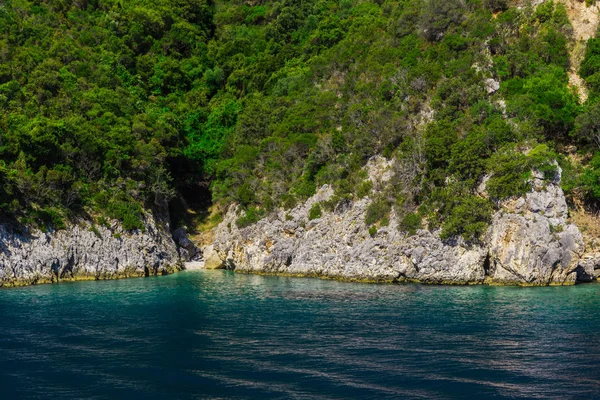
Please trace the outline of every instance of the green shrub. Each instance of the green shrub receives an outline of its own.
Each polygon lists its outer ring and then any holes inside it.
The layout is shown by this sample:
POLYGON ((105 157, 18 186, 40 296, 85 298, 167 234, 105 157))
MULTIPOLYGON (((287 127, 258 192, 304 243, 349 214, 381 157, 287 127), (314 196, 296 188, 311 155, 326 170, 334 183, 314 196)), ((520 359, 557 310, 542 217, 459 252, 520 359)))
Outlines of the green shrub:
POLYGON ((558 170, 556 163, 557 155, 545 144, 536 145, 527 155, 525 155, 513 148, 506 148, 492 156, 488 162, 488 167, 492 175, 486 186, 487 192, 492 198, 499 200, 514 196, 519 196, 524 194, 531 189, 529 182, 531 175, 531 170, 535 169, 543 173, 545 179, 552 180, 556 174, 558 170))
POLYGON ((391 207, 388 201, 384 199, 380 199, 372 202, 368 207, 365 216, 365 222, 367 225, 371 225, 381 220, 387 216, 391 210, 391 207))
POLYGON ((596 202, 600 202, 600 152, 596 152, 590 162, 581 178, 585 195, 590 199, 596 202))
POLYGON ((493 12, 504 11, 507 7, 507 0, 484 0, 484 5, 488 8, 493 12))
POLYGON ((241 204, 245 206, 253 203, 256 199, 255 195, 255 191, 248 182, 246 182, 238 188, 236 198, 241 204))
POLYGON ((321 207, 319 203, 314 203, 310 209, 309 211, 308 218, 310 220, 321 218, 322 212, 321 207))
POLYGON ((427 129, 425 139, 426 137, 425 149, 427 156, 429 168, 433 171, 440 169, 444 170, 448 165, 451 158, 451 153, 452 147, 457 140, 457 130, 448 120, 443 120, 429 125, 427 129))
MULTIPOLYGON (((587 43, 585 55, 582 61, 581 66, 579 72, 582 78, 584 78, 589 84, 591 78, 600 73, 600 38, 590 38, 587 43)), ((596 94, 599 92, 597 90, 599 87, 593 84, 592 89, 596 92, 592 94, 596 94)))
POLYGON ((371 192, 373 187, 373 183, 369 180, 366 180, 361 183, 357 190, 356 194, 359 199, 368 196, 371 192))
MULTIPOLYGON (((596 103, 587 107, 586 111, 578 116, 575 121, 575 128, 572 133, 573 139, 583 144, 591 144, 596 148, 600 148, 600 103, 596 103)), ((600 53, 598 57, 600 58, 600 53)))
POLYGON ((556 164, 557 155, 549 149, 548 145, 544 144, 540 144, 535 147, 530 151, 528 155, 531 166, 537 170, 542 173, 547 180, 552 180, 557 173, 558 172, 558 168, 556 164))
POLYGON ((411 235, 415 235, 417 231, 422 228, 422 219, 420 215, 416 213, 410 213, 405 215, 400 223, 399 227, 402 231, 407 232, 411 235))
POLYGON ((97 217, 97 224, 104 227, 109 228, 110 228, 110 224, 108 220, 105 216, 101 215, 97 217))
POLYGON ((370 236, 373 237, 376 235, 377 231, 378 231, 376 226, 375 225, 371 225, 368 231, 370 236))
POLYGON ((442 230, 441 235, 442 239, 448 239, 453 237, 462 236, 465 241, 472 242, 477 242, 488 226, 491 221, 492 213, 492 207, 488 200, 472 195, 463 195, 456 198, 448 216, 446 218, 442 225, 442 230))
POLYGON ((107 210, 109 217, 116 219, 122 222, 123 229, 127 231, 139 230, 144 231, 145 227, 143 220, 143 211, 141 206, 137 203, 133 201, 117 200, 111 200, 108 204, 107 210))
POLYGON ((390 222, 389 215, 390 214, 387 214, 380 220, 379 225, 381 227, 388 226, 390 222))
POLYGON ((42 224, 46 227, 50 226, 55 230, 64 230, 67 226, 65 222, 64 218, 61 212, 57 208, 48 207, 38 212, 38 216, 42 224))
POLYGON ((534 14, 534 18, 535 18, 541 22, 544 22, 551 19, 554 11, 554 2, 552 1, 546 1, 539 5, 536 9, 534 14))
POLYGON ((428 0, 424 2, 421 10, 420 21, 421 32, 427 40, 434 41, 439 40, 452 25, 460 23, 464 16, 464 9, 459 0, 428 0))
POLYGON ((486 141, 486 134, 482 131, 475 131, 469 133, 467 137, 453 145, 450 161, 450 170, 459 174, 464 179, 476 179, 484 173, 485 169, 485 160, 490 156, 490 149, 486 141))
POLYGON ((310 179, 306 176, 302 176, 301 178, 297 180, 292 189, 292 192, 298 196, 302 199, 306 199, 312 196, 316 193, 316 185, 314 181, 310 179))
POLYGON ((488 160, 488 170, 493 174, 486 184, 486 191, 492 198, 500 200, 510 197, 522 195, 531 188, 527 181, 530 176, 531 166, 527 157, 514 149, 505 150, 496 153, 488 160))
POLYGON ((286 209, 291 209, 295 207, 298 203, 298 200, 294 195, 290 194, 284 194, 281 199, 282 203, 282 207, 286 209))
POLYGON ((263 214, 262 210, 255 207, 249 207, 241 217, 236 220, 236 225, 240 228, 244 228, 249 226, 257 222, 262 218, 263 214))
POLYGON ((584 188, 582 181, 582 173, 581 169, 582 167, 572 162, 569 158, 563 156, 559 158, 559 163, 562 169, 562 174, 560 183, 563 190, 566 196, 571 196, 575 195, 579 188, 584 188))
POLYGON ((136 213, 127 213, 122 218, 123 227, 126 231, 130 231, 139 230, 144 231, 145 227, 142 219, 140 214, 136 213))

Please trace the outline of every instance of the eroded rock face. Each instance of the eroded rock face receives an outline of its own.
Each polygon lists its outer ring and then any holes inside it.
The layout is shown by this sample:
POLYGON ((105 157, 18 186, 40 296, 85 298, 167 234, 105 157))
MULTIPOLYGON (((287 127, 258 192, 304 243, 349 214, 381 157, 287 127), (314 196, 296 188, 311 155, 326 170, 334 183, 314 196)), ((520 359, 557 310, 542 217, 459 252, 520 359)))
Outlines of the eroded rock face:
POLYGON ((187 231, 186 227, 180 227, 173 231, 172 236, 174 240, 178 247, 179 254, 182 260, 188 262, 195 262, 199 261, 202 255, 196 245, 189 239, 187 235, 187 231))
POLYGON ((214 249, 223 262, 223 266, 246 272, 303 275, 355 280, 388 281, 417 280, 434 283, 464 283, 484 280, 483 261, 486 255, 481 247, 470 248, 443 243, 436 234, 424 230, 411 237, 399 231, 393 219, 389 226, 382 228, 372 237, 364 223, 364 216, 369 203, 364 199, 332 213, 326 213, 321 219, 306 221, 306 214, 314 202, 325 200, 332 195, 331 187, 325 186, 311 200, 288 213, 282 211, 247 228, 239 229, 235 226, 236 212, 232 209, 217 230, 214 249))
MULTIPOLYGON (((212 258, 211 265, 250 273, 288 274, 371 281, 417 281, 431 283, 487 283, 541 285, 574 283, 584 268, 579 262, 583 249, 583 240, 577 227, 567 222, 568 211, 563 192, 559 186, 560 172, 553 182, 544 182, 539 176, 534 180, 533 190, 524 197, 505 204, 493 217, 493 221, 481 245, 470 246, 460 241, 441 241, 438 232, 420 231, 412 237, 398 230, 396 215, 392 212, 389 226, 381 228, 371 237, 363 220, 370 201, 368 198, 338 206, 333 212, 324 212, 321 218, 308 221, 308 212, 314 203, 328 200, 334 193, 326 184, 308 201, 289 211, 280 210, 249 227, 240 230, 235 223, 240 213, 233 205, 215 232, 215 241, 209 250, 212 258)), ((390 165, 375 159, 367 168, 375 186, 386 182, 390 165)))
POLYGON ((585 282, 591 282, 600 279, 600 253, 596 252, 591 252, 583 255, 579 263, 578 271, 578 280, 585 282))
POLYGON ((552 182, 546 183, 539 176, 534 179, 533 191, 516 201, 505 204, 502 210, 495 214, 486 241, 489 249, 490 263, 489 275, 493 281, 535 284, 573 284, 577 279, 580 258, 584 251, 583 238, 578 228, 574 225, 568 223, 568 209, 563 192, 559 185, 560 171, 552 182))
POLYGON ((65 230, 45 233, 40 231, 20 232, 5 225, 0 225, 0 286, 7 286, 84 279, 109 279, 125 277, 165 274, 182 269, 177 247, 167 228, 159 226, 151 217, 146 217, 144 232, 127 233, 115 222, 110 229, 98 226, 93 230, 88 222, 82 222, 65 230))

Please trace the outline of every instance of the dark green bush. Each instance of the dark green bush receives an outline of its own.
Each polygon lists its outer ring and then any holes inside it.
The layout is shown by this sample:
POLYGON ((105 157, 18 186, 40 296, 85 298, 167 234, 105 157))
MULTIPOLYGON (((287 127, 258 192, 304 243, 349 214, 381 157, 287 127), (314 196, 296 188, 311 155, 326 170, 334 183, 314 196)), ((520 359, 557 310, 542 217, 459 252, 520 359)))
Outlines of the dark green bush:
POLYGON ((314 203, 310 209, 309 211, 308 218, 310 220, 321 218, 322 212, 321 207, 319 203, 314 203))
POLYGON ((391 207, 388 201, 384 199, 379 199, 372 202, 368 207, 366 211, 365 218, 365 222, 367 225, 371 225, 387 217, 391 211, 391 207))
POLYGON ((600 152, 596 152, 591 160, 584 173, 582 177, 583 190, 588 198, 597 203, 600 203, 600 152))
POLYGON ((399 227, 401 231, 409 233, 409 235, 415 235, 417 231, 422 228, 422 219, 420 215, 416 213, 410 213, 405 215, 401 221, 399 227))
POLYGON ((559 158, 559 163, 562 169, 561 183, 561 187, 564 191, 565 195, 571 198, 576 195, 579 190, 584 186, 581 181, 582 177, 581 166, 574 163, 566 157, 563 156, 559 158))
POLYGON ((252 204, 255 200, 256 199, 255 195, 255 191, 248 182, 246 182, 238 188, 237 193, 237 200, 243 205, 247 205, 252 204))
POLYGON ((449 167, 450 171, 457 173, 463 179, 470 179, 477 180, 485 171, 486 164, 485 160, 490 156, 491 150, 489 146, 486 142, 486 136, 484 132, 480 131, 469 132, 467 137, 453 145, 452 150, 449 167))
POLYGON ((128 231, 138 230, 145 231, 145 226, 143 220, 143 211, 141 206, 137 203, 133 201, 119 200, 109 200, 107 207, 107 212, 109 217, 121 221, 124 229, 128 231))
POLYGON ((296 182, 291 191, 302 199, 306 199, 312 196, 316 193, 316 186, 314 182, 307 177, 303 176, 296 182))
POLYGON ((441 238, 446 239, 461 236, 468 242, 477 242, 488 227, 492 216, 492 207, 489 201, 480 197, 471 195, 463 195, 454 199, 454 203, 450 209, 450 212, 443 223, 442 227, 441 238))
MULTIPOLYGON (((583 144, 590 144, 597 149, 600 148, 600 103, 593 103, 585 111, 576 118, 575 123, 575 128, 572 133, 572 136, 574 140, 583 144)), ((600 54, 599 56, 599 63, 600 61, 600 54)))
POLYGON ((531 174, 531 165, 527 157, 523 154, 513 149, 506 149, 496 153, 488 160, 488 170, 493 174, 486 184, 486 191, 494 199, 501 200, 509 197, 522 195, 530 189, 528 182, 531 174))
POLYGON ((530 151, 528 155, 529 161, 531 166, 537 170, 543 173, 546 180, 553 180, 558 171, 558 167, 556 163, 557 158, 558 158, 557 154, 550 150, 548 146, 544 144, 540 144, 535 147, 530 151))
POLYGON ((377 227, 374 225, 373 225, 369 227, 368 231, 370 236, 373 237, 377 234, 377 227))
POLYGON ((424 0, 420 18, 420 25, 421 31, 425 38, 431 41, 440 40, 452 25, 460 23, 464 17, 464 13, 462 3, 458 0, 424 0))
POLYGON ((63 230, 67 228, 66 223, 64 217, 58 209, 50 207, 48 207, 38 212, 38 217, 43 227, 51 227, 55 230, 63 230))
POLYGON ((370 180, 366 180, 361 183, 357 190, 356 194, 359 199, 367 196, 371 193, 373 186, 372 182, 370 180))

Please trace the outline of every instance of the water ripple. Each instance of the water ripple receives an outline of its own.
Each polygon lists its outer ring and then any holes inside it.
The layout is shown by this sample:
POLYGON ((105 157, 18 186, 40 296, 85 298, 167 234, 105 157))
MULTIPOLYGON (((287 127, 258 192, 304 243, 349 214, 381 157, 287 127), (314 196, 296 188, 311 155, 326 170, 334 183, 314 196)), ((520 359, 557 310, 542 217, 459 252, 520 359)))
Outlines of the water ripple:
POLYGON ((238 275, 224 271, 198 271, 157 278, 30 287, 0 291, 0 380, 5 398, 108 398, 240 399, 255 398, 297 399, 464 398, 522 398, 553 399, 600 398, 600 327, 600 285, 557 288, 442 287, 411 285, 363 285, 311 279, 238 275))

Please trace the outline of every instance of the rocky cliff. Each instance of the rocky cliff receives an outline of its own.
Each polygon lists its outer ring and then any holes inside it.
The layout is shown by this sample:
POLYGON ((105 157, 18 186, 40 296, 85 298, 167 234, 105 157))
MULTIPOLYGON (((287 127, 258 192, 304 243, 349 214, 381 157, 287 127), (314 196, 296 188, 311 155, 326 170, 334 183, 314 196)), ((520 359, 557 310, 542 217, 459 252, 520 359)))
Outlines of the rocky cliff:
POLYGON ((166 226, 161 225, 148 215, 144 222, 145 228, 141 231, 127 232, 115 221, 110 227, 94 226, 85 221, 81 221, 65 230, 45 232, 20 229, 7 225, 0 225, 0 287, 41 283, 57 282, 67 280, 87 280, 110 279, 165 274, 182 269, 182 260, 190 256, 186 250, 178 248, 166 226))
MULTIPOLYGON (((330 186, 323 186, 315 196, 292 210, 278 210, 250 227, 239 229, 235 223, 240 211, 234 206, 230 208, 223 221, 216 230, 214 243, 204 249, 207 268, 227 268, 250 273, 285 274, 367 281, 415 281, 427 283, 472 284, 564 285, 594 278, 594 263, 585 258, 582 235, 577 227, 569 222, 567 203, 560 187, 560 171, 552 181, 544 181, 539 175, 533 178, 531 191, 521 198, 504 203, 494 215, 493 221, 480 245, 469 245, 459 240, 442 240, 436 231, 421 230, 412 236, 399 230, 393 210, 389 226, 381 228, 372 236, 363 220, 370 200, 366 198, 337 207, 333 212, 324 213, 320 219, 308 220, 308 212, 314 203, 328 200, 334 194, 330 186)), ((388 166, 380 157, 371 161, 367 169, 380 171, 369 176, 380 183, 389 177, 388 166)))

